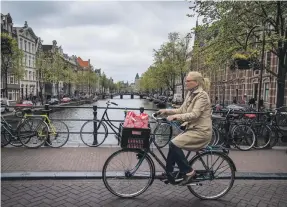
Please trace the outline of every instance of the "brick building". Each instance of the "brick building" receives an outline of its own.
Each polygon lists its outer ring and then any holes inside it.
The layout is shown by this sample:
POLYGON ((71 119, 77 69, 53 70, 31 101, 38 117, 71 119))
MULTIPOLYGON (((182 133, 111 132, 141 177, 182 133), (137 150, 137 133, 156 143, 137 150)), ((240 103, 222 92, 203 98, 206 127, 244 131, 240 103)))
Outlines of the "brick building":
MULTIPOLYGON (((208 75, 211 80, 211 86, 210 95, 214 104, 217 96, 219 104, 220 103, 231 104, 235 96, 237 103, 243 103, 246 99, 248 103, 250 98, 255 98, 256 101, 259 94, 260 72, 259 70, 237 70, 231 71, 227 65, 226 68, 221 70, 212 72, 208 75)), ((265 107, 270 108, 276 108, 277 90, 277 81, 275 76, 274 76, 265 70, 263 71, 262 84, 261 97, 264 101, 265 107)), ((265 65, 270 65, 270 69, 277 74, 278 66, 278 59, 275 55, 270 52, 266 52, 265 59, 265 65)), ((285 86, 284 105, 287 105, 287 80, 285 80, 286 84, 285 86)), ((200 71, 204 72, 204 68, 200 71)))

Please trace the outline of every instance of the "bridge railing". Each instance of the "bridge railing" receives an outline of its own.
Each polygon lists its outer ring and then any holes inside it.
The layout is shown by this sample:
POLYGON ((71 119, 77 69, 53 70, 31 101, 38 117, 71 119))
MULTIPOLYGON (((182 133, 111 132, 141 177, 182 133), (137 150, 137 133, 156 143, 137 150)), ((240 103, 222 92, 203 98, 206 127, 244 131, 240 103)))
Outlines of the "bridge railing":
MULTIPOLYGON (((81 129, 85 123, 88 122, 93 122, 93 132, 92 132, 70 131, 70 128, 69 132, 61 131, 57 132, 60 134, 66 134, 64 133, 74 134, 93 134, 94 138, 94 142, 97 142, 97 135, 102 133, 98 132, 98 128, 97 125, 101 119, 98 114, 99 110, 106 110, 106 107, 100 107, 96 105, 92 106, 58 106, 46 104, 43 106, 28 106, 16 107, 23 109, 28 108, 33 109, 33 113, 36 114, 46 114, 52 122, 53 120, 57 121, 70 122, 85 122, 81 125, 81 129), (92 113, 92 118, 64 118, 66 117, 57 118, 51 117, 51 114, 55 112, 60 110, 64 110, 65 109, 83 109, 92 110, 91 115, 92 113)), ((145 111, 152 111, 154 112, 158 110, 154 109, 150 109, 141 107, 139 108, 114 107, 113 107, 108 107, 108 111, 107 112, 109 117, 109 111, 112 110, 135 111, 139 111, 142 109, 145 111)), ((123 112, 123 119, 115 119, 103 120, 103 122, 111 122, 113 126, 114 125, 118 125, 115 123, 123 123, 125 118, 123 112)), ((115 127, 113 131, 108 125, 108 134, 117 134, 119 133, 114 130, 119 130, 119 127, 115 127)), ((155 121, 150 119, 149 122, 150 124, 154 124, 157 122, 155 121)), ((20 118, 16 118, 14 119, 18 119, 20 118)), ((8 107, 11 108, 13 107, 8 107)))

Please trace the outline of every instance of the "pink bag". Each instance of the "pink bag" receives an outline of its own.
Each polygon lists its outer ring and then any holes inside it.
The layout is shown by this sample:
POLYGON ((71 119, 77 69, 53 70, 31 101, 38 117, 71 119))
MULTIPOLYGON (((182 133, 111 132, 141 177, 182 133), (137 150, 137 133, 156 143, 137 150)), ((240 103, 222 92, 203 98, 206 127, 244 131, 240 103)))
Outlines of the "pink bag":
POLYGON ((136 114, 135 112, 131 111, 129 111, 126 116, 123 126, 127 128, 148 128, 148 123, 149 117, 148 119, 148 114, 143 113, 141 114, 136 114))

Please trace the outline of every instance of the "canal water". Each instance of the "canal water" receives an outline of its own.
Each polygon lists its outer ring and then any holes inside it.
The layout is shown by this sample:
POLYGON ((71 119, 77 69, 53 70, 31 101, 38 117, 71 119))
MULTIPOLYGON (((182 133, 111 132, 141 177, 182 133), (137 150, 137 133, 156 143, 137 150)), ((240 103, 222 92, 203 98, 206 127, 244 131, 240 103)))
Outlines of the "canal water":
MULTIPOLYGON (((69 129, 70 133, 69 139, 65 147, 78 146, 85 146, 82 141, 80 137, 80 133, 81 128, 86 121, 66 121, 63 119, 93 119, 93 111, 92 106, 96 105, 99 107, 106 107, 106 102, 109 100, 118 104, 118 106, 111 105, 110 107, 129 108, 138 108, 143 107, 146 109, 158 109, 156 105, 148 100, 144 99, 140 99, 139 96, 134 96, 134 99, 131 99, 130 95, 124 95, 122 100, 118 95, 112 99, 100 100, 92 104, 86 104, 81 106, 91 106, 91 108, 80 108, 66 109, 52 113, 51 112, 50 119, 62 119, 67 125, 69 129), (73 134, 77 132, 79 134, 73 134)), ((124 110, 120 109, 108 109, 108 115, 111 120, 124 120, 124 110)), ((102 146, 117 146, 118 142, 114 134, 109 134, 102 146)), ((92 134, 83 134, 85 141, 88 136, 92 138, 93 128, 93 124, 91 123, 84 128, 84 132, 89 132, 92 134)), ((100 119, 105 109, 98 109, 98 119, 100 119)), ((150 115, 155 111, 150 111, 147 110, 144 112, 150 115)), ((120 122, 113 122, 114 125, 118 127, 120 122)), ((139 110, 133 110, 137 113, 140 113, 139 110)), ((151 128, 154 129, 154 124, 152 124, 151 128)), ((113 132, 110 128, 108 132, 113 132)))

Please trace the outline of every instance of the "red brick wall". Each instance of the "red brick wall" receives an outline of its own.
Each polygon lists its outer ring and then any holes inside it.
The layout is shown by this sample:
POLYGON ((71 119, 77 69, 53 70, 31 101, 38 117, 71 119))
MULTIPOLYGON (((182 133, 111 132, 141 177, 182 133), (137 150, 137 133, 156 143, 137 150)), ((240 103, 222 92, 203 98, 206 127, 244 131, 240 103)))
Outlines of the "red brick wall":
MULTIPOLYGON (((254 84, 258 82, 258 95, 259 93, 259 86, 260 70, 257 73, 252 70, 238 71, 231 71, 227 66, 226 71, 226 75, 224 75, 224 71, 215 73, 215 77, 211 78, 212 85, 210 93, 212 100, 215 100, 215 96, 218 96, 219 101, 222 102, 223 98, 223 85, 222 80, 226 80, 225 87, 225 103, 230 104, 236 95, 236 89, 238 89, 238 101, 242 100, 245 93, 247 96, 247 101, 254 96, 254 84)), ((265 83, 269 83, 269 94, 268 99, 264 103, 267 108, 271 107, 272 108, 276 108, 277 86, 276 77, 275 77, 269 73, 264 71, 263 74, 262 83, 261 98, 264 98, 265 92, 265 83)), ((277 68, 278 60, 276 56, 272 53, 270 63, 270 69, 276 73, 277 73, 277 68)), ((285 94, 285 105, 287 105, 287 81, 286 79, 285 94)), ((265 58, 265 63, 267 63, 267 58, 265 58)))

